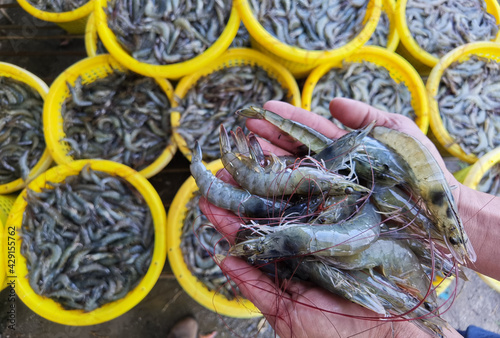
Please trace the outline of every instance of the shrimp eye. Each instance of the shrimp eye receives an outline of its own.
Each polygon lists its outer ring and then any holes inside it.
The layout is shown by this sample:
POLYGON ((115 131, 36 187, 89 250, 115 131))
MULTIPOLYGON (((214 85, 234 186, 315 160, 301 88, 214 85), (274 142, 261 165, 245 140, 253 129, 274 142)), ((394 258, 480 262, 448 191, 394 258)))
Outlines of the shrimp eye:
POLYGON ((462 242, 461 240, 457 240, 456 238, 450 237, 449 236, 449 240, 452 245, 456 245, 462 242))
POLYGON ((428 311, 432 311, 434 310, 434 306, 427 302, 424 302, 424 306, 428 311))
POLYGON ((346 187, 345 190, 345 194, 352 194, 354 193, 354 189, 351 187, 346 187))

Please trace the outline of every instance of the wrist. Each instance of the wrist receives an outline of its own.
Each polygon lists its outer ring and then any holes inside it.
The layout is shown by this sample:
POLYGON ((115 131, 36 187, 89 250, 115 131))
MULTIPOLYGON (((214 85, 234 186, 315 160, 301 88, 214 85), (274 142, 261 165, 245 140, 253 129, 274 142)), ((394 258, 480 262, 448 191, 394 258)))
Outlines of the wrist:
POLYGON ((500 279, 500 270, 495 260, 500 254, 500 247, 495 239, 500 238, 500 202, 500 198, 470 188, 462 184, 459 184, 457 205, 464 228, 475 251, 478 259, 472 264, 467 265, 476 271, 496 279, 500 279))

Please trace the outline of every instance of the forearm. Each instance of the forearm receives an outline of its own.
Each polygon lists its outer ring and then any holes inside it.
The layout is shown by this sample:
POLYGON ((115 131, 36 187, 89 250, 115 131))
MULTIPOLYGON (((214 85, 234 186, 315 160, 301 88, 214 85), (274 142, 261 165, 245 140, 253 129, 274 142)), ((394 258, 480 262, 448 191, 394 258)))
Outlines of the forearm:
POLYGON ((468 236, 477 255, 477 259, 475 263, 469 263, 468 266, 476 271, 496 279, 500 280, 500 265, 497 258, 500 257, 500 198, 492 195, 480 192, 460 184, 460 190, 458 202, 458 209, 468 236))

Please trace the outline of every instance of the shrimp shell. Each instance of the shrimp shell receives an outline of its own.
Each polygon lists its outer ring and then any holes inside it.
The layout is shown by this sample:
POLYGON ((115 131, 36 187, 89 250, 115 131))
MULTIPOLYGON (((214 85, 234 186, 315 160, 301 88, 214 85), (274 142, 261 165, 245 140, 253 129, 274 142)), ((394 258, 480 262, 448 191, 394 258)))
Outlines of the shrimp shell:
POLYGON ((410 169, 408 173, 407 182, 410 186, 418 195, 422 197, 429 212, 450 251, 459 262, 463 264, 466 257, 473 263, 476 259, 476 254, 465 231, 449 186, 442 170, 433 156, 427 148, 419 141, 411 136, 395 130, 379 126, 374 128, 372 132, 373 137, 391 148, 406 162, 410 169))
MULTIPOLYGON (((423 300, 430 286, 430 281, 423 270, 416 255, 408 246, 404 241, 400 241, 389 238, 379 238, 366 249, 354 255, 342 257, 329 257, 327 261, 338 268, 349 270, 354 270, 371 269, 380 266, 384 276, 412 294, 421 300, 423 300)), ((437 305, 435 292, 431 292, 430 297, 433 306, 437 305)))

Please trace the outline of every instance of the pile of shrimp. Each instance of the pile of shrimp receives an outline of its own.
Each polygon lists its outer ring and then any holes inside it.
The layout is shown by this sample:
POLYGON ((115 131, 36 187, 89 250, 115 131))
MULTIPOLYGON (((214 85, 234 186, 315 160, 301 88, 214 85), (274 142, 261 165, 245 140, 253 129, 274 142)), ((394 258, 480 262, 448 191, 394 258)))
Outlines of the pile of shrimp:
POLYGON ((304 155, 280 156, 270 153, 265 155, 254 133, 245 135, 241 128, 229 133, 220 125, 220 146, 222 163, 239 186, 227 183, 214 176, 202 163, 201 149, 197 145, 192 151, 191 172, 203 196, 214 205, 233 212, 242 220, 236 243, 229 250, 230 255, 241 257, 264 271, 272 263, 272 272, 280 279, 292 278, 306 280, 375 312, 381 320, 410 320, 426 332, 436 336, 441 336, 446 322, 439 317, 440 308, 432 282, 436 276, 466 278, 459 266, 467 260, 474 262, 476 257, 457 211, 457 207, 443 172, 429 150, 416 139, 404 133, 371 124, 360 130, 354 130, 338 139, 333 140, 304 125, 284 118, 274 113, 258 107, 249 107, 235 112, 248 118, 264 119, 304 145, 306 149, 304 155))

